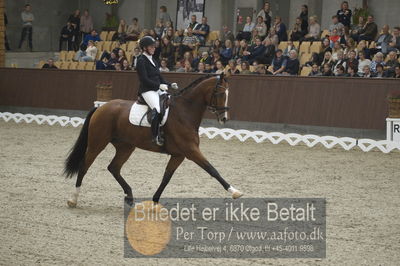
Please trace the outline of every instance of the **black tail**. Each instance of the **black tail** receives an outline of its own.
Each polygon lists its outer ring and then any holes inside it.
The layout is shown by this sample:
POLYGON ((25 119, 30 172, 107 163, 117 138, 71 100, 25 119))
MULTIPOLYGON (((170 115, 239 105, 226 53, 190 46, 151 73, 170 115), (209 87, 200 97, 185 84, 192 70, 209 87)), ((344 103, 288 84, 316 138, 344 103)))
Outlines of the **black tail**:
POLYGON ((64 175, 70 178, 74 175, 78 173, 84 161, 86 151, 88 143, 88 129, 90 120, 93 114, 98 108, 94 108, 88 113, 85 121, 78 138, 74 145, 70 151, 67 158, 65 162, 64 175))

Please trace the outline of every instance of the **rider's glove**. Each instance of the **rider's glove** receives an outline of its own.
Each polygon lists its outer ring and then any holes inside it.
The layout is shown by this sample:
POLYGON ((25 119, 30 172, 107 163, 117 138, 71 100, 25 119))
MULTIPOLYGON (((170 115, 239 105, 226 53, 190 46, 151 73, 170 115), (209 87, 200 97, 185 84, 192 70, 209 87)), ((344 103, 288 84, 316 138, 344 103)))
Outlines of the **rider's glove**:
POLYGON ((159 89, 164 91, 168 90, 168 85, 166 84, 160 84, 159 89))
POLYGON ((172 83, 171 86, 171 88, 176 90, 177 88, 178 90, 178 86, 177 83, 172 83))

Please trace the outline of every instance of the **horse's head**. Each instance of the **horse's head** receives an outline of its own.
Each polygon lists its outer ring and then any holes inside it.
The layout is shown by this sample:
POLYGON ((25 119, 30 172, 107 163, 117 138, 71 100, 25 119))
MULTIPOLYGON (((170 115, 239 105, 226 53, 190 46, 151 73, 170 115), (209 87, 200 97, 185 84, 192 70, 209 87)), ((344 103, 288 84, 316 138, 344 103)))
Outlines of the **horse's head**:
POLYGON ((227 81, 223 73, 216 77, 216 83, 215 85, 209 94, 209 99, 207 102, 208 108, 212 113, 216 114, 218 122, 223 125, 228 119, 228 109, 229 111, 228 102, 229 86, 227 81))

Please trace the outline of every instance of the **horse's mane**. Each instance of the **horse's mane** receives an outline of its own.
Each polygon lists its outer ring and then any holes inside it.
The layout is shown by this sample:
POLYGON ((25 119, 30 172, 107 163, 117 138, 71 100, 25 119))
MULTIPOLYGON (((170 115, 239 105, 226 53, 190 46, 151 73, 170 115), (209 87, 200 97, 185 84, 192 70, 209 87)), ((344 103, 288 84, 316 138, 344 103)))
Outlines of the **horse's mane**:
POLYGON ((216 75, 208 74, 205 76, 203 76, 198 78, 192 82, 187 86, 186 87, 179 90, 175 93, 172 95, 176 96, 179 96, 183 94, 186 91, 192 88, 201 82, 205 80, 215 76, 216 75))

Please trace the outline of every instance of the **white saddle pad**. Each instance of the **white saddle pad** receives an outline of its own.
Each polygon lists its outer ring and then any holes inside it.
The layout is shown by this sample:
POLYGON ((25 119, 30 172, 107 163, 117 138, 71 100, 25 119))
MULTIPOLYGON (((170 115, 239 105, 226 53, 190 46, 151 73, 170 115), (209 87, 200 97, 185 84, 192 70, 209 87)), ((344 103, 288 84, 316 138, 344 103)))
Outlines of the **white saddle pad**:
MULTIPOLYGON (((148 110, 148 106, 146 105, 137 104, 137 102, 135 102, 132 106, 130 111, 129 118, 130 123, 134 125, 147 127, 151 127, 147 119, 147 115, 143 117, 146 113, 148 110)), ((162 127, 166 122, 168 117, 169 111, 169 107, 168 107, 165 112, 161 125, 162 127)))

